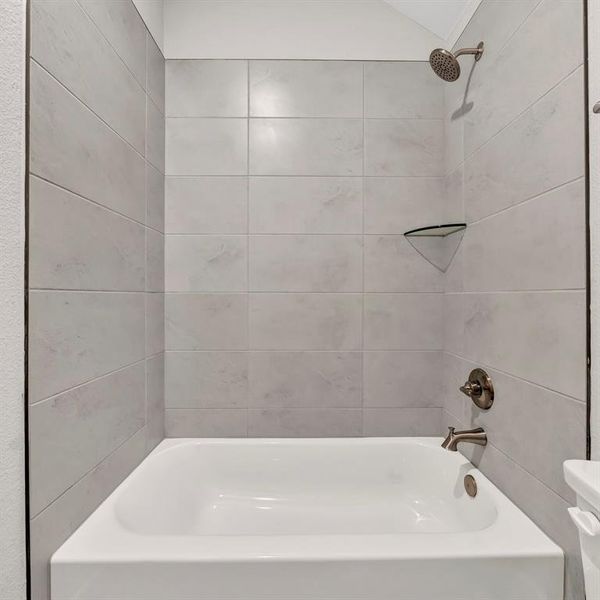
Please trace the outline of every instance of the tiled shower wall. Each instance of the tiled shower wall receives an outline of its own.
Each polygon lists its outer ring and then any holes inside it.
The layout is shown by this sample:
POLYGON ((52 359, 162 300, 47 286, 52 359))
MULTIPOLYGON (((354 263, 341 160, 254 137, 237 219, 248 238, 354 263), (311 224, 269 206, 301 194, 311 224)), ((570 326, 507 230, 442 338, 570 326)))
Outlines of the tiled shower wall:
POLYGON ((164 262, 164 59, 131 2, 107 2, 103 0, 58 1, 34 0, 31 9, 31 99, 29 231, 29 360, 32 599, 45 600, 49 597, 48 559, 59 546, 163 437, 164 411, 164 262))
POLYGON ((443 131, 443 83, 433 75, 427 63, 375 63, 319 61, 229 61, 167 60, 166 93, 166 427, 168 436, 318 436, 439 434, 441 423, 441 386, 443 273, 421 256, 402 235, 407 229, 438 222, 442 217, 444 192, 443 131))
POLYGON ((491 442, 484 450, 462 449, 511 499, 564 548, 567 554, 567 600, 583 599, 577 532, 566 512, 575 499, 563 480, 562 463, 567 458, 585 458, 586 420, 585 167, 583 49, 583 2, 576 0, 524 0, 512 2, 484 0, 456 47, 472 46, 484 39, 486 53, 471 71, 472 63, 465 60, 461 80, 446 87, 446 166, 448 177, 448 216, 468 221, 467 232, 446 277, 444 360, 445 425, 484 426, 491 442), (457 390, 474 366, 484 367, 494 379, 497 400, 489 412, 480 412, 457 390), (552 48, 552 59, 543 49, 552 48))

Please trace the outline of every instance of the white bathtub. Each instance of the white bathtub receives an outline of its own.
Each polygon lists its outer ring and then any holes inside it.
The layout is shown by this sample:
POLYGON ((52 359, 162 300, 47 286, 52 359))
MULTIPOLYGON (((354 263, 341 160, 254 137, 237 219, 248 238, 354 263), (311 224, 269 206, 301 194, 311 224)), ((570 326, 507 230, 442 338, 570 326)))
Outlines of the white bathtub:
POLYGON ((444 451, 438 438, 368 438, 364 439, 212 440, 181 439, 164 441, 51 558, 52 600, 508 600, 561 600, 563 596, 563 556, 561 550, 460 454, 444 451), (475 499, 467 495, 462 481, 468 472, 476 478, 479 492, 475 499))

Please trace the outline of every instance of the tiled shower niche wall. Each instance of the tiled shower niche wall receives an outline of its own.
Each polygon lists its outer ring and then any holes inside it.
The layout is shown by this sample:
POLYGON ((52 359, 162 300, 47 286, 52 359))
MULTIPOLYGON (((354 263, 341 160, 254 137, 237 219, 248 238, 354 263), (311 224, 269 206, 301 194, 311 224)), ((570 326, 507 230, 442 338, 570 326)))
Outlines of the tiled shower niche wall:
POLYGON ((404 230, 440 221, 444 205, 443 83, 421 62, 169 60, 166 69, 166 427, 168 436, 287 436, 438 435, 441 427, 441 395, 443 274, 419 254, 403 236, 404 230))

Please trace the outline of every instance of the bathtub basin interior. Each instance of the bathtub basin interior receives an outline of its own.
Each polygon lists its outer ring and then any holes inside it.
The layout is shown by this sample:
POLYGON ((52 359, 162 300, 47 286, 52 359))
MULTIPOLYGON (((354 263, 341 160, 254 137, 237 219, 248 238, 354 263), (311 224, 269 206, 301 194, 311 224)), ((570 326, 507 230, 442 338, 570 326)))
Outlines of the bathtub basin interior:
POLYGON ((53 556, 51 563, 52 600, 356 600, 562 600, 563 552, 460 454, 444 451, 438 438, 367 438, 357 439, 223 440, 164 440, 53 556), (471 473, 479 484, 476 498, 468 497, 464 487, 464 476, 471 473))
MULTIPOLYGON (((497 511, 487 488, 482 489, 476 502, 465 493, 462 480, 455 471, 447 468, 447 457, 434 446, 402 445, 400 452, 394 452, 388 443, 371 443, 367 453, 364 445, 331 444, 320 439, 305 443, 262 442, 239 445, 212 441, 173 445, 156 454, 148 466, 132 476, 127 488, 115 501, 115 515, 124 528, 138 534, 174 535, 293 535, 435 533, 482 530, 494 522, 497 511)), ((466 475, 468 466, 462 465, 466 475)))

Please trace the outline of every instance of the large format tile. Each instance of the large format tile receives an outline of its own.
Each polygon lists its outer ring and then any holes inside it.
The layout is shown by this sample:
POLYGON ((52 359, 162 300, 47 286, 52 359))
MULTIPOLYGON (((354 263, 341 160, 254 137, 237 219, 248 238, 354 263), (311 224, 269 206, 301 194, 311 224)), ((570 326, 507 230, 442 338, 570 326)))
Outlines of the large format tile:
MULTIPOLYGON (((489 56, 484 53, 484 61, 478 63, 474 71, 477 75, 471 79, 467 99, 472 105, 472 109, 465 115, 465 151, 468 156, 535 101, 542 96, 583 62, 583 36, 584 24, 582 3, 562 0, 543 0, 514 35, 497 54, 489 56), (540 48, 556 48, 551 61, 540 48)), ((584 106, 580 105, 578 112, 583 113, 584 106)))
POLYGON ((471 157, 465 164, 465 204, 468 222, 476 220, 584 175, 585 169, 584 112, 581 100, 583 85, 583 68, 579 70, 542 98, 471 157))
POLYGON ((29 410, 31 501, 31 513, 36 515, 61 494, 70 487, 143 426, 145 422, 145 371, 143 362, 33 405, 29 410))
POLYGON ((442 412, 441 408, 365 408, 363 412, 363 436, 390 437, 438 436, 440 431, 442 412))
POLYGON ((248 302, 246 294, 187 294, 166 294, 165 324, 166 350, 234 350, 247 348, 248 336, 248 302))
POLYGON ((364 303, 364 349, 383 350, 438 350, 442 348, 443 329, 442 310, 443 295, 438 293, 380 294, 365 294, 364 303))
POLYGON ((408 241, 403 235, 367 235, 364 240, 364 284, 366 292, 442 292, 443 273, 436 267, 422 256, 408 241))
POLYGON ((163 174, 147 162, 146 165, 146 225, 155 229, 161 232, 165 232, 165 179, 163 174))
POLYGON ((247 409, 229 409, 209 408, 207 409, 166 409, 166 437, 247 437, 247 409))
POLYGON ((252 437, 352 437, 360 436, 362 429, 362 411, 357 409, 339 408, 324 408, 274 409, 249 409, 248 414, 248 435, 252 437))
POLYGON ((166 123, 166 175, 241 175, 247 173, 247 121, 242 119, 167 118, 166 123))
POLYGON ((143 459, 147 450, 145 428, 138 431, 96 467, 82 478, 46 509, 31 520, 31 578, 32 598, 39 600, 50 600, 50 557, 143 459))
POLYGON ((79 3, 84 9, 141 85, 146 87, 146 27, 133 2, 107 2, 103 0, 79 0, 79 3))
POLYGON ((442 118, 444 110, 444 82, 439 78, 432 76, 430 65, 426 62, 413 62, 396 61, 392 62, 365 62, 364 70, 365 118, 442 118))
POLYGON ((586 260, 585 181, 581 179, 476 223, 467 230, 463 242, 464 276, 465 291, 559 289, 586 288, 586 260))
POLYGON ((361 344, 361 296, 357 294, 250 294, 250 349, 311 350, 346 350, 359 349, 361 344))
POLYGON ((143 226, 40 179, 32 175, 30 182, 29 263, 29 283, 31 288, 143 291, 145 284, 145 234, 143 226))
POLYGON ((249 406, 269 408, 328 408, 361 407, 361 373, 362 361, 361 352, 252 352, 249 355, 249 406))
POLYGON ((465 357, 515 375, 548 388, 581 400, 585 400, 586 380, 586 296, 584 290, 571 292, 538 292, 475 294, 465 294, 465 357))
POLYGON ((436 119, 368 119, 364 121, 365 133, 365 174, 373 176, 440 176, 444 174, 443 121, 436 119))
POLYGON ((163 115, 149 97, 147 99, 147 120, 146 143, 146 158, 152 165, 162 173, 165 173, 165 119, 163 115))
POLYGON ((247 209, 248 183, 246 177, 167 177, 165 194, 166 208, 166 232, 171 233, 219 233, 223 234, 242 233, 247 232, 247 209))
POLYGON ((249 237, 250 291, 293 292, 362 292, 362 241, 360 236, 348 235, 320 235, 316 236, 304 235, 263 235, 249 237))
POLYGON ((68 89, 140 152, 144 152, 145 120, 144 110, 145 96, 144 90, 78 3, 74 0, 63 0, 59 2, 36 0, 32 2, 31 21, 31 56, 46 69, 68 89))
POLYGON ((315 61, 255 60, 250 62, 250 116, 255 117, 363 117, 363 68, 361 63, 349 61, 315 61))
POLYGON ((161 442, 165 436, 165 356, 163 352, 146 360, 146 426, 147 438, 146 443, 148 453, 161 442))
POLYGON ((165 113, 165 60, 161 51, 151 35, 148 32, 146 45, 147 49, 147 65, 146 88, 149 96, 163 116, 165 113))
POLYGON ((438 222, 442 218, 446 197, 443 178, 436 178, 421 177, 367 177, 364 181, 365 190, 364 205, 364 226, 366 234, 402 234, 408 230, 438 222))
POLYGON ((400 352, 373 351, 364 353, 364 407, 439 407, 443 405, 442 386, 442 354, 438 352, 400 352))
POLYGON ((153 356, 164 351, 165 345, 165 323, 164 319, 165 307, 164 293, 147 293, 145 298, 146 316, 146 356, 153 356))
POLYGON ((146 291, 155 292, 164 292, 165 272, 165 258, 164 254, 165 248, 165 236, 155 230, 147 228, 146 231, 146 291))
POLYGON ((144 293, 46 292, 32 291, 29 296, 29 393, 31 403, 47 397, 144 358, 144 293))
POLYGON ((535 476, 551 489, 569 502, 575 503, 575 496, 563 479, 563 461, 573 458, 585 459, 586 432, 586 403, 559 394, 490 368, 485 368, 493 381, 497 400, 490 411, 483 411, 476 408, 469 398, 458 392, 458 387, 477 364, 448 354, 446 361, 447 372, 455 373, 451 393, 453 400, 450 410, 462 423, 469 427, 481 426, 486 430, 490 443, 535 476), (556 443, 557 428, 555 424, 559 424, 561 444, 556 443))
POLYGON ((248 378, 248 354, 244 352, 166 352, 166 408, 241 408, 247 406, 248 378))
POLYGON ((166 268, 166 290, 170 292, 191 292, 212 291, 219 292, 247 290, 247 240, 246 236, 180 235, 168 235, 166 239, 165 258, 166 268))
POLYGON ((250 233, 362 233, 362 179, 355 177, 251 177, 249 183, 249 224, 250 233))
POLYGON ((246 117, 248 113, 248 88, 247 79, 248 63, 244 60, 168 60, 166 64, 167 116, 172 117, 246 117))
POLYGON ((251 119, 249 132, 250 174, 255 175, 362 175, 362 163, 363 149, 362 134, 363 122, 359 119, 251 119))
POLYGON ((145 161, 139 154, 33 61, 30 69, 31 104, 30 131, 30 168, 31 172, 83 196, 142 222, 145 218, 145 161))

